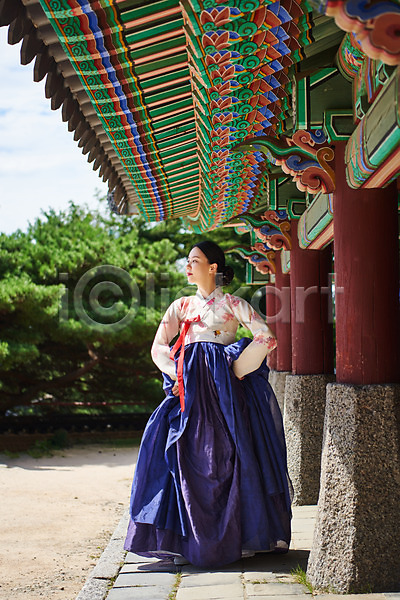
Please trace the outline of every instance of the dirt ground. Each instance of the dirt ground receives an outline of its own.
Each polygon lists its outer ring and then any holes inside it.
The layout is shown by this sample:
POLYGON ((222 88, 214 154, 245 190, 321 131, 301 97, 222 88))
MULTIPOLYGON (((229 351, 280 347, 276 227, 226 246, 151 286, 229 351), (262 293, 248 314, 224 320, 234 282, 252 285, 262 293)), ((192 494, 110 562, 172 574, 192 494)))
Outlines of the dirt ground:
POLYGON ((84 446, 56 452, 53 457, 36 459, 24 454, 17 458, 10 458, 0 453, 0 598, 10 600, 74 600, 109 540, 123 513, 129 504, 129 497, 134 465, 137 455, 137 449, 96 446, 84 446))

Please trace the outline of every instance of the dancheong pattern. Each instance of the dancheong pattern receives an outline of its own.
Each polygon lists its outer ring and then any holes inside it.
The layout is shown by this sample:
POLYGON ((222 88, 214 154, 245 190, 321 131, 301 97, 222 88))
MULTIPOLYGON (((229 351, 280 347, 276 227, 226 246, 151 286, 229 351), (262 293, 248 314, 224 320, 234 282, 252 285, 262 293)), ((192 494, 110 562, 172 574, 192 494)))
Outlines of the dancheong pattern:
POLYGON ((293 0, 274 2, 259 0, 238 0, 231 2, 212 0, 201 2, 183 0, 183 5, 195 97, 195 107, 201 175, 202 200, 194 229, 204 230, 220 224, 233 216, 256 208, 264 156, 258 151, 238 151, 237 144, 253 137, 269 134, 275 137, 285 130, 285 121, 291 113, 289 68, 301 57, 301 47, 310 43, 307 34, 310 27, 308 14, 304 12, 301 4, 293 0))
POLYGON ((266 195, 269 167, 279 167, 295 181, 300 191, 314 194, 320 191, 330 194, 335 186, 332 164, 333 154, 321 130, 304 124, 307 131, 293 131, 292 86, 297 86, 300 60, 314 60, 311 46, 317 42, 324 49, 324 19, 317 25, 316 10, 334 17, 339 27, 350 32, 343 43, 339 59, 342 73, 356 81, 355 120, 363 119, 365 107, 359 90, 368 85, 370 101, 388 76, 383 65, 399 64, 400 5, 398 1, 331 0, 134 0, 39 0, 79 78, 124 170, 124 176, 134 188, 137 196, 119 203, 117 209, 137 203, 140 212, 150 221, 181 217, 194 232, 201 232, 214 228, 244 213, 251 214, 261 207, 266 195))
POLYGON ((282 136, 278 139, 268 136, 263 136, 249 145, 265 154, 270 163, 279 166, 286 173, 292 177, 297 187, 300 191, 312 194, 322 193, 331 193, 335 188, 335 173, 328 163, 334 159, 334 151, 328 146, 325 133, 321 130, 308 131, 302 130, 297 130, 292 137, 282 136))
POLYGON ((139 10, 124 8, 128 3, 109 0, 40 0, 94 107, 137 192, 140 210, 149 221, 182 216, 194 231, 202 231, 215 227, 234 216, 256 208, 266 186, 265 157, 261 152, 236 149, 239 143, 255 136, 265 135, 276 136, 285 131, 285 120, 291 117, 291 88, 290 69, 302 56, 302 48, 310 43, 310 17, 301 0, 243 0, 167 1, 152 3, 139 10), (161 91, 167 83, 168 73, 178 69, 183 88, 170 97, 171 110, 152 108, 163 102, 161 91), (167 23, 145 39, 137 25, 150 29, 158 14, 177 15, 170 32, 167 23), (158 42, 160 51, 150 56, 152 63, 144 63, 140 47, 158 42), (146 95, 151 88, 159 88, 156 102, 148 102, 146 95), (170 38, 176 31, 175 48, 157 40, 170 38))
POLYGON ((171 214, 171 200, 162 162, 158 160, 157 149, 152 137, 153 130, 146 106, 142 100, 140 91, 136 85, 136 79, 123 36, 116 9, 109 0, 99 0, 93 3, 86 0, 41 0, 42 5, 93 104, 112 143, 136 189, 141 202, 140 208, 148 218, 163 219, 171 214))
POLYGON ((247 246, 242 244, 230 248, 227 252, 235 252, 250 263, 256 270, 264 275, 276 273, 276 268, 275 257, 277 252, 283 249, 289 251, 292 247, 292 243, 290 231, 291 227, 287 212, 284 210, 268 210, 260 215, 256 215, 249 213, 243 213, 241 216, 241 221, 247 224, 247 228, 251 228, 255 239, 251 246, 247 246))
POLYGON ((354 33, 364 53, 370 58, 377 60, 381 60, 387 64, 392 65, 400 64, 400 45, 399 41, 400 31, 400 3, 395 0, 323 0, 313 0, 312 4, 324 11, 326 15, 334 17, 338 26, 345 31, 354 33))

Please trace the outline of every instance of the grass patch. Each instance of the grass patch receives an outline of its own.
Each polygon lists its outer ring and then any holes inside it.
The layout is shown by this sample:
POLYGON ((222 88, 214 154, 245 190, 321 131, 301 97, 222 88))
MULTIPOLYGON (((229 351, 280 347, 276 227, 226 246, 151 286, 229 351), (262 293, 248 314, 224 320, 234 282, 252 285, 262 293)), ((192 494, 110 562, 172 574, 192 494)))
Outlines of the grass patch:
POLYGON ((61 450, 70 447, 71 445, 67 431, 63 429, 58 429, 49 439, 38 441, 37 440, 33 447, 27 450, 27 452, 31 457, 35 458, 48 457, 53 456, 53 450, 61 450))
MULTIPOLYGON (((49 457, 53 456, 55 450, 62 450, 77 445, 100 445, 106 448, 128 448, 140 445, 141 439, 141 434, 135 437, 112 439, 108 440, 103 438, 100 433, 98 438, 85 439, 84 437, 71 440, 66 430, 60 429, 55 432, 51 437, 45 440, 36 441, 34 445, 25 452, 34 458, 49 457)), ((9 458, 16 458, 20 455, 12 455, 12 453, 5 451, 9 458)))
POLYGON ((7 450, 5 450, 1 452, 1 453, 8 457, 10 459, 14 459, 19 458, 20 454, 20 453, 7 450))
POLYGON ((28 449, 27 452, 28 455, 36 459, 44 457, 49 457, 53 456, 52 450, 54 450, 51 444, 51 440, 44 440, 40 441, 36 441, 34 446, 28 449))
MULTIPOLYGON (((316 589, 309 580, 305 571, 298 564, 297 567, 291 571, 291 575, 292 575, 298 584, 304 585, 311 594, 313 596, 320 594, 340 594, 337 589, 331 586, 324 588, 320 588, 316 589)), ((363 593, 370 593, 370 588, 369 590, 363 593)), ((360 592, 352 592, 355 593, 362 593, 360 592)))
POLYGON ((313 595, 317 593, 315 589, 307 577, 306 572, 299 566, 301 565, 297 565, 297 567, 291 571, 291 575, 293 576, 297 583, 298 583, 306 587, 309 592, 313 595))
POLYGON ((179 588, 181 581, 182 577, 182 573, 178 572, 180 573, 176 573, 175 578, 174 586, 173 587, 167 598, 167 600, 176 600, 177 592, 179 588))
POLYGON ((76 435, 73 439, 73 445, 100 445, 104 447, 121 448, 128 448, 132 447, 139 446, 142 438, 142 434, 141 433, 136 436, 116 438, 114 439, 107 439, 100 433, 96 435, 88 437, 76 435))
POLYGON ((118 574, 113 576, 114 577, 109 578, 107 588, 107 596, 111 590, 112 589, 117 578, 119 573, 118 574))

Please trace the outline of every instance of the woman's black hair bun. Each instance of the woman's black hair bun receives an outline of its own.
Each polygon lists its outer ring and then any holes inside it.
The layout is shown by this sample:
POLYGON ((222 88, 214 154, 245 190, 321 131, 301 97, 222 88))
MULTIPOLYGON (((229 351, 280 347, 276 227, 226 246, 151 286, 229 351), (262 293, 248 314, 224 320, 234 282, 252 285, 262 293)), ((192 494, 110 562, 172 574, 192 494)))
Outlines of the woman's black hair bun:
POLYGON ((234 277, 234 272, 233 268, 227 265, 225 265, 222 269, 222 285, 229 285, 233 279, 234 277))

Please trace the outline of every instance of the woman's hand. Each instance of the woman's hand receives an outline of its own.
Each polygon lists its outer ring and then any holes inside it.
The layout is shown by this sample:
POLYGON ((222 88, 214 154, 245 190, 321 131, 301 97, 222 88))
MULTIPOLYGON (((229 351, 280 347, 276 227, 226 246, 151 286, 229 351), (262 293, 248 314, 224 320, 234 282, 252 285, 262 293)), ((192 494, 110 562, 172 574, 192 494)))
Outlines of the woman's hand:
POLYGON ((178 382, 176 381, 173 386, 171 392, 172 390, 172 392, 174 396, 178 396, 179 394, 179 389, 178 382))

